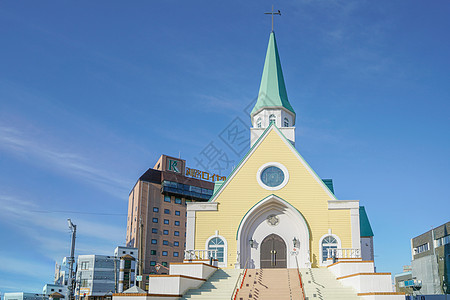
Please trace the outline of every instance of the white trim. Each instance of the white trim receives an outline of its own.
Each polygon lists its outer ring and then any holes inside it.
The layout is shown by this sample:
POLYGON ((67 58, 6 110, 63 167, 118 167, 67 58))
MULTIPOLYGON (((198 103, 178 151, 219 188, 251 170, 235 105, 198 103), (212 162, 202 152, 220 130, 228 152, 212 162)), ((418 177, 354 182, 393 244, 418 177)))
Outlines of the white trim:
POLYGON ((217 211, 217 207, 218 203, 212 202, 188 202, 187 208, 188 212, 189 210, 194 211, 217 211))
POLYGON ((352 248, 359 249, 361 249, 361 241, 360 224, 359 205, 359 201, 358 203, 358 207, 352 208, 350 210, 351 225, 352 241, 352 248))
POLYGON ((307 268, 311 266, 310 255, 310 234, 308 225, 305 219, 298 210, 286 201, 274 195, 270 195, 251 208, 246 214, 242 220, 237 233, 237 250, 239 253, 239 260, 236 265, 239 268, 244 268, 247 262, 246 268, 260 268, 260 251, 258 246, 251 248, 248 242, 251 237, 258 245, 269 234, 274 233, 278 235, 285 241, 287 248, 287 268, 294 268, 297 266, 295 258, 291 253, 294 249, 292 241, 294 237, 298 239, 300 243, 300 247, 298 250, 298 260, 300 268, 307 268), (280 218, 280 224, 269 228, 266 221, 267 216, 273 213, 277 213, 280 218))
POLYGON ((192 210, 187 210, 187 214, 186 235, 186 245, 185 249, 187 249, 191 250, 195 249, 195 237, 196 217, 196 211, 192 210))
POLYGON ((196 211, 217 211, 218 207, 218 203, 212 202, 187 202, 187 206, 186 211, 187 211, 186 230, 186 250, 192 250, 196 249, 195 246, 196 219, 196 211))
POLYGON ((267 190, 273 191, 278 190, 282 188, 288 183, 289 179, 289 173, 286 167, 280 163, 276 162, 270 162, 263 164, 258 170, 256 176, 257 181, 261 187, 262 187, 267 190), (282 170, 284 175, 284 179, 282 183, 277 186, 273 187, 268 186, 262 182, 261 177, 261 173, 267 168, 272 166, 277 167, 282 170))
POLYGON ((359 200, 329 200, 328 203, 328 209, 333 210, 348 209, 352 209, 357 208, 359 211, 359 200))
POLYGON ((328 203, 328 210, 350 210, 351 237, 352 244, 352 248, 361 249, 360 225, 359 206, 359 200, 329 200, 328 203))
POLYGON ((322 243, 323 239, 329 236, 331 236, 337 240, 337 248, 342 248, 342 246, 340 238, 336 235, 331 233, 327 233, 320 238, 319 242, 320 254, 319 265, 322 266, 327 266, 327 262, 323 262, 323 250, 322 243))
POLYGON ((206 240, 205 245, 205 249, 208 250, 208 245, 210 240, 217 237, 218 238, 222 239, 224 243, 224 260, 221 264, 221 262, 218 262, 218 267, 225 268, 227 267, 227 256, 228 258, 227 251, 228 247, 227 240, 222 236, 217 234, 217 230, 216 233, 216 234, 211 236, 206 240))
POLYGON ((259 109, 259 110, 252 114, 250 116, 252 120, 252 127, 253 125, 253 118, 258 114, 265 110, 271 111, 274 110, 279 110, 283 111, 288 114, 292 117, 292 126, 295 126, 296 114, 296 113, 289 110, 282 106, 275 106, 271 107, 263 107, 259 109))

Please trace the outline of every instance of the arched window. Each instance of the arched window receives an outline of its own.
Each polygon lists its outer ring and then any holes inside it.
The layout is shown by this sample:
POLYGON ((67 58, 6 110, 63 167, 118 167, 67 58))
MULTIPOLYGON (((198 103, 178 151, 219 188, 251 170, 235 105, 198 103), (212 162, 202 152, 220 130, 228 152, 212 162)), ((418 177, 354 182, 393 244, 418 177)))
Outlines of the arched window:
POLYGON ((324 262, 327 260, 328 256, 328 249, 337 249, 338 247, 338 242, 336 238, 330 235, 328 235, 322 239, 321 245, 322 251, 322 262, 324 262))
POLYGON ((269 124, 276 121, 276 116, 273 114, 272 113, 269 117, 269 124))
POLYGON ((289 127, 289 122, 288 118, 284 118, 284 127, 289 127))
POLYGON ((257 120, 256 125, 257 123, 257 128, 261 128, 262 126, 262 119, 259 117, 257 120))
POLYGON ((217 250, 217 257, 219 264, 224 262, 225 246, 225 244, 223 240, 219 237, 214 237, 210 239, 208 243, 208 250, 217 250))

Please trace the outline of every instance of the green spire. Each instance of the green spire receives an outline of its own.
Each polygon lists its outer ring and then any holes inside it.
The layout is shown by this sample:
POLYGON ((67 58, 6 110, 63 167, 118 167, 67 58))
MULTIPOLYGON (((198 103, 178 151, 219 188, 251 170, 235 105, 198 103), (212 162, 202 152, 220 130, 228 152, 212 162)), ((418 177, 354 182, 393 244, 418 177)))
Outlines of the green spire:
POLYGON ((272 31, 270 35, 261 82, 257 102, 251 113, 253 115, 263 108, 276 107, 282 107, 290 111, 295 114, 295 112, 288 100, 286 89, 279 56, 274 32, 272 31))

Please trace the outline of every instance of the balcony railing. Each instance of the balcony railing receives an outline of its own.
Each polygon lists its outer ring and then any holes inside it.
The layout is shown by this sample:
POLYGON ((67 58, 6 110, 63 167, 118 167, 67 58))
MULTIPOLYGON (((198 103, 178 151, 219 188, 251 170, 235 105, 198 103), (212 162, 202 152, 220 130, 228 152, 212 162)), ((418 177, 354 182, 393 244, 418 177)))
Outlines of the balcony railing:
POLYGON ((213 259, 217 259, 217 250, 185 250, 184 253, 184 259, 187 260, 208 260, 212 258, 213 259))
POLYGON ((328 254, 328 258, 331 259, 338 259, 357 258, 361 258, 361 250, 357 248, 329 248, 328 250, 327 248, 328 254))

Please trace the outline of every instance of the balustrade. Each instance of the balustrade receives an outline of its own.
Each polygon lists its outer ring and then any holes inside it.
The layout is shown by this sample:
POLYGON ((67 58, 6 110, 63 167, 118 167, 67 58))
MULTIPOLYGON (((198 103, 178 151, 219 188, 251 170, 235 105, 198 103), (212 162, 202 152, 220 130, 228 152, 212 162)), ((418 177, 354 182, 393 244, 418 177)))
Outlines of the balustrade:
POLYGON ((217 259, 217 250, 185 250, 184 253, 184 259, 187 260, 208 260, 212 258, 213 259, 217 259))

